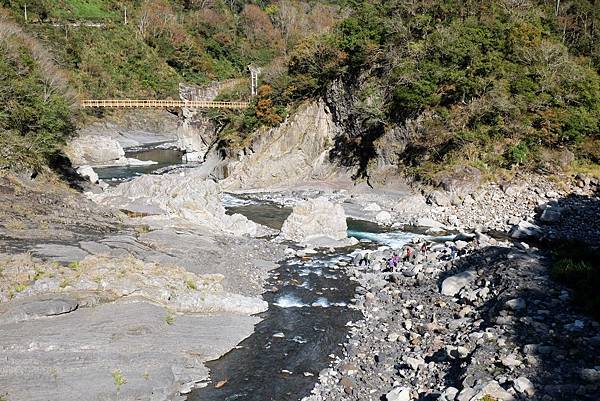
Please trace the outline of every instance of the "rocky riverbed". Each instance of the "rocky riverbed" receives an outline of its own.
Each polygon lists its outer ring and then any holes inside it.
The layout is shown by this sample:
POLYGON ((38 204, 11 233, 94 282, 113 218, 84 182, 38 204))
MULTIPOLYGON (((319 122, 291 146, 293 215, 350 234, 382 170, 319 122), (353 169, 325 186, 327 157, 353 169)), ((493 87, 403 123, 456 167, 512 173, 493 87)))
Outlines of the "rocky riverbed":
MULTIPOLYGON (((417 252, 416 259, 402 263, 393 272, 382 272, 384 265, 376 262, 370 267, 348 265, 347 270, 360 284, 357 305, 365 316, 364 320, 353 325, 352 333, 343 353, 333 365, 320 373, 319 381, 308 401, 349 399, 362 400, 481 400, 484 396, 496 400, 596 400, 600 384, 600 324, 575 312, 569 305, 570 292, 548 279, 548 254, 524 245, 479 236, 471 242, 458 241, 434 245, 425 253, 417 252), (460 256, 451 258, 451 247, 458 248, 460 256)), ((379 251, 373 255, 374 261, 389 255, 391 251, 379 251)), ((418 242, 413 248, 421 249, 418 242)))
MULTIPOLYGON (((253 188, 251 199, 274 201, 294 209, 281 225, 270 228, 224 209, 220 184, 210 180, 211 168, 200 167, 141 177, 113 188, 89 192, 86 197, 47 177, 4 177, 0 183, 2 221, 0 266, 4 280, 0 288, 0 346, 7 358, 0 371, 0 386, 10 399, 174 399, 196 387, 215 386, 203 362, 221 357, 251 334, 260 318, 253 316, 269 307, 261 297, 269 274, 284 255, 285 241, 295 241, 301 249, 287 253, 288 262, 297 258, 299 265, 311 259, 316 245, 335 253, 333 246, 354 246, 352 255, 331 259, 329 269, 345 272, 359 283, 354 305, 365 318, 349 324, 350 337, 329 368, 322 371, 309 400, 478 400, 487 395, 494 400, 593 400, 599 389, 600 325, 570 307, 571 293, 548 278, 549 254, 540 244, 572 238, 597 247, 599 202, 596 181, 581 177, 565 186, 537 176, 519 178, 507 183, 484 184, 477 191, 457 185, 448 192, 423 188, 415 190, 404 184, 375 188, 343 182, 307 182, 293 190, 274 192, 253 188), (373 221, 383 234, 359 236, 380 241, 358 243, 347 238, 345 216, 373 221), (417 256, 388 272, 384 261, 406 242, 405 227, 418 232, 413 247, 417 256), (450 232, 449 242, 433 243, 421 254, 421 242, 450 232), (369 267, 354 264, 354 254, 371 252, 369 267)), ((299 399, 283 387, 280 393, 299 399)))
MULTIPOLYGON (((218 358, 251 334, 260 318, 252 316, 268 307, 261 297, 269 271, 277 267, 275 261, 283 256, 283 246, 260 239, 231 235, 213 225, 168 223, 166 216, 154 228, 125 211, 91 201, 56 180, 41 176, 35 178, 8 176, 0 181, 2 224, 0 231, 0 269, 3 279, 0 289, 0 347, 4 359, 0 372, 0 396, 8 400, 133 399, 172 400, 207 381, 209 373, 203 362, 218 358)), ((227 220, 217 192, 207 192, 203 200, 217 209, 212 222, 227 220)))
MULTIPOLYGON (((457 401, 494 400, 596 400, 600 387, 600 325, 571 305, 572 292, 551 280, 552 248, 566 241, 578 241, 594 248, 600 246, 598 221, 600 202, 597 181, 583 176, 561 183, 539 176, 521 176, 509 182, 484 184, 476 191, 446 191, 424 188, 400 197, 385 191, 351 187, 341 190, 332 185, 316 185, 317 188, 252 195, 290 206, 299 199, 325 197, 343 205, 347 214, 394 227, 417 226, 424 233, 455 232, 454 240, 431 245, 425 254, 420 252, 424 236, 412 245, 418 257, 400 264, 393 272, 386 271, 385 260, 393 256, 394 241, 372 253, 373 264, 369 267, 353 265, 351 256, 337 264, 359 283, 356 306, 363 312, 364 320, 352 324, 351 334, 345 348, 328 369, 321 371, 318 383, 306 401, 350 399, 400 401, 421 400, 457 401)), ((370 245, 359 252, 371 252, 374 246, 370 245)))

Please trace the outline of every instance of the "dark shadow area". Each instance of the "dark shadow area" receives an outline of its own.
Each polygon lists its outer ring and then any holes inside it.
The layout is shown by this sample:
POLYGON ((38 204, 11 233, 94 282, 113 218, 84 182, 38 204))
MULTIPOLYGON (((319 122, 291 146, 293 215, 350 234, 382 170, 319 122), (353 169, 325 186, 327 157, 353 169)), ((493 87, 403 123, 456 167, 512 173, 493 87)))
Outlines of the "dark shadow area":
POLYGON ((536 392, 535 397, 520 395, 522 400, 539 399, 558 401, 598 401, 600 392, 600 371, 594 367, 600 366, 600 324, 592 318, 600 319, 600 256, 598 239, 600 234, 600 192, 596 189, 586 194, 574 194, 553 200, 539 207, 535 223, 538 227, 537 236, 526 241, 529 245, 507 248, 496 246, 489 246, 454 261, 452 268, 439 277, 438 286, 448 277, 467 271, 475 271, 476 277, 461 294, 459 307, 472 306, 476 311, 470 324, 476 325, 469 332, 490 333, 490 341, 481 341, 471 338, 468 343, 469 355, 463 359, 452 359, 440 351, 431 358, 447 365, 444 381, 446 385, 460 388, 494 380, 507 390, 518 376, 525 376, 532 382, 536 392), (490 292, 482 300, 477 293, 485 288, 490 292), (516 368, 507 360, 516 360, 516 368))
POLYGON ((50 169, 57 174, 59 178, 68 183, 70 187, 80 192, 89 187, 89 182, 79 175, 71 163, 68 157, 63 154, 59 153, 52 156, 48 161, 50 169))
POLYGON ((600 188, 597 187, 587 195, 573 193, 565 197, 551 201, 539 208, 535 224, 540 227, 541 236, 536 245, 549 253, 552 257, 550 272, 552 278, 573 290, 573 302, 583 312, 591 315, 600 322, 600 188))
POLYGON ((446 385, 455 387, 474 386, 478 383, 496 380, 506 389, 511 388, 512 380, 525 375, 533 384, 536 391, 536 398, 524 396, 520 399, 547 399, 557 401, 598 401, 598 381, 593 382, 585 377, 584 369, 592 369, 600 364, 600 325, 582 314, 570 305, 564 286, 548 278, 548 271, 552 265, 552 257, 546 252, 535 250, 524 251, 513 248, 490 246, 457 260, 452 270, 440 277, 439 286, 446 277, 469 270, 478 272, 476 280, 468 287, 474 291, 483 288, 489 288, 489 295, 483 303, 475 302, 462 298, 460 302, 475 307, 478 324, 471 332, 490 333, 492 340, 476 342, 472 339, 468 345, 470 352, 466 359, 450 359, 439 351, 437 359, 451 365, 444 378, 446 385), (514 369, 501 361, 511 355, 521 363, 514 369), (504 339, 505 344, 499 345, 496 339, 504 339))
POLYGON ((377 157, 377 150, 374 143, 385 134, 384 122, 375 119, 367 112, 359 110, 356 105, 358 101, 354 95, 360 91, 358 84, 360 80, 358 76, 352 76, 342 82, 337 82, 328 89, 324 99, 337 126, 342 127, 344 131, 336 134, 334 148, 330 151, 329 158, 332 163, 336 163, 344 167, 354 167, 358 168, 352 179, 368 179, 368 163, 377 157))
POLYGON ((374 142, 382 136, 384 132, 384 125, 378 125, 369 129, 363 128, 356 128, 362 132, 360 136, 351 137, 342 135, 336 136, 334 147, 330 152, 329 158, 331 162, 336 162, 345 167, 358 167, 353 179, 368 178, 368 163, 377 156, 377 151, 375 147, 374 142))

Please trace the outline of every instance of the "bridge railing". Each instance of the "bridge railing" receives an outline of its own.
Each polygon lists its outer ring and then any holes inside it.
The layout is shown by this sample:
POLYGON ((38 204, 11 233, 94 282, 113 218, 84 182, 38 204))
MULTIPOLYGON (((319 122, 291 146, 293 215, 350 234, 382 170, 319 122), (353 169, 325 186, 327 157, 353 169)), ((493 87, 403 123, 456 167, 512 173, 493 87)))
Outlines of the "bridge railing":
POLYGON ((120 99, 89 99, 82 100, 80 104, 82 108, 179 108, 202 109, 216 108, 229 109, 244 109, 249 107, 249 102, 243 102, 209 101, 193 101, 171 100, 142 100, 120 99))

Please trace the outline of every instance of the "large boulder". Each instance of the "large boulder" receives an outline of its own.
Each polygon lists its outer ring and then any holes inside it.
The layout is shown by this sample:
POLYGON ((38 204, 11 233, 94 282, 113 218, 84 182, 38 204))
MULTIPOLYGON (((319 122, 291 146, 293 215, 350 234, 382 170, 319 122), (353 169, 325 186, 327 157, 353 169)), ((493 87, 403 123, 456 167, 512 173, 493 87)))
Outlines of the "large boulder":
POLYGON ((541 236, 542 232, 541 228, 537 225, 524 220, 511 228, 510 234, 511 238, 516 239, 529 238, 533 238, 541 236))
POLYGON ((191 225, 199 225, 236 235, 248 235, 255 236, 260 234, 260 226, 240 214, 228 215, 221 202, 220 194, 221 190, 218 184, 206 178, 205 173, 200 167, 176 174, 154 175, 145 175, 110 189, 100 194, 89 194, 91 198, 97 202, 128 211, 141 214, 157 215, 170 218, 179 222, 191 225))
POLYGON ((99 179, 98 175, 91 166, 82 166, 80 167, 76 170, 79 175, 83 177, 88 179, 91 183, 98 183, 99 179))
POLYGON ((548 223, 555 223, 561 220, 563 209, 557 206, 549 206, 544 209, 540 216, 540 220, 543 222, 548 223))
POLYGON ((438 174, 434 179, 434 183, 442 188, 446 191, 461 196, 465 196, 474 192, 480 185, 482 176, 481 171, 476 168, 469 166, 456 167, 451 171, 438 174))
POLYGON ((124 150, 118 141, 110 136, 92 135, 85 135, 74 139, 67 148, 66 152, 73 165, 77 166, 90 165, 126 165, 127 161, 124 150))
POLYGON ((453 296, 459 293, 463 288, 467 286, 478 277, 474 271, 465 271, 444 279, 441 285, 441 294, 449 296, 453 296))
POLYGON ((342 241, 347 239, 347 229, 346 216, 343 208, 340 204, 336 204, 323 197, 302 202, 295 206, 293 211, 283 224, 280 235, 282 239, 309 244, 321 243, 323 239, 328 239, 334 241, 342 241))

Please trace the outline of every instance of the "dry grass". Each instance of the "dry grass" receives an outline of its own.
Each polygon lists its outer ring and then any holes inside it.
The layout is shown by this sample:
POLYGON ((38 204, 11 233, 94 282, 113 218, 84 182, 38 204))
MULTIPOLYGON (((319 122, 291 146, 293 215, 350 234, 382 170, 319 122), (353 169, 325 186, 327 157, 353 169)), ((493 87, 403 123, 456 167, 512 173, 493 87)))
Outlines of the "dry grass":
POLYGON ((600 179, 600 165, 588 162, 582 161, 577 161, 573 163, 569 172, 573 175, 575 175, 579 173, 596 178, 596 179, 600 179))
POLYGON ((27 226, 23 221, 15 219, 12 219, 3 224, 5 225, 4 226, 7 230, 12 231, 22 231, 28 228, 27 227, 27 226))
POLYGON ((0 13, 0 44, 10 53, 19 54, 22 50, 22 46, 25 46, 30 52, 33 59, 39 66, 44 80, 45 89, 44 97, 48 96, 55 91, 60 91, 71 104, 71 108, 75 109, 77 104, 77 98, 75 93, 70 89, 67 76, 54 64, 53 57, 41 46, 37 40, 25 32, 4 13, 0 13))

